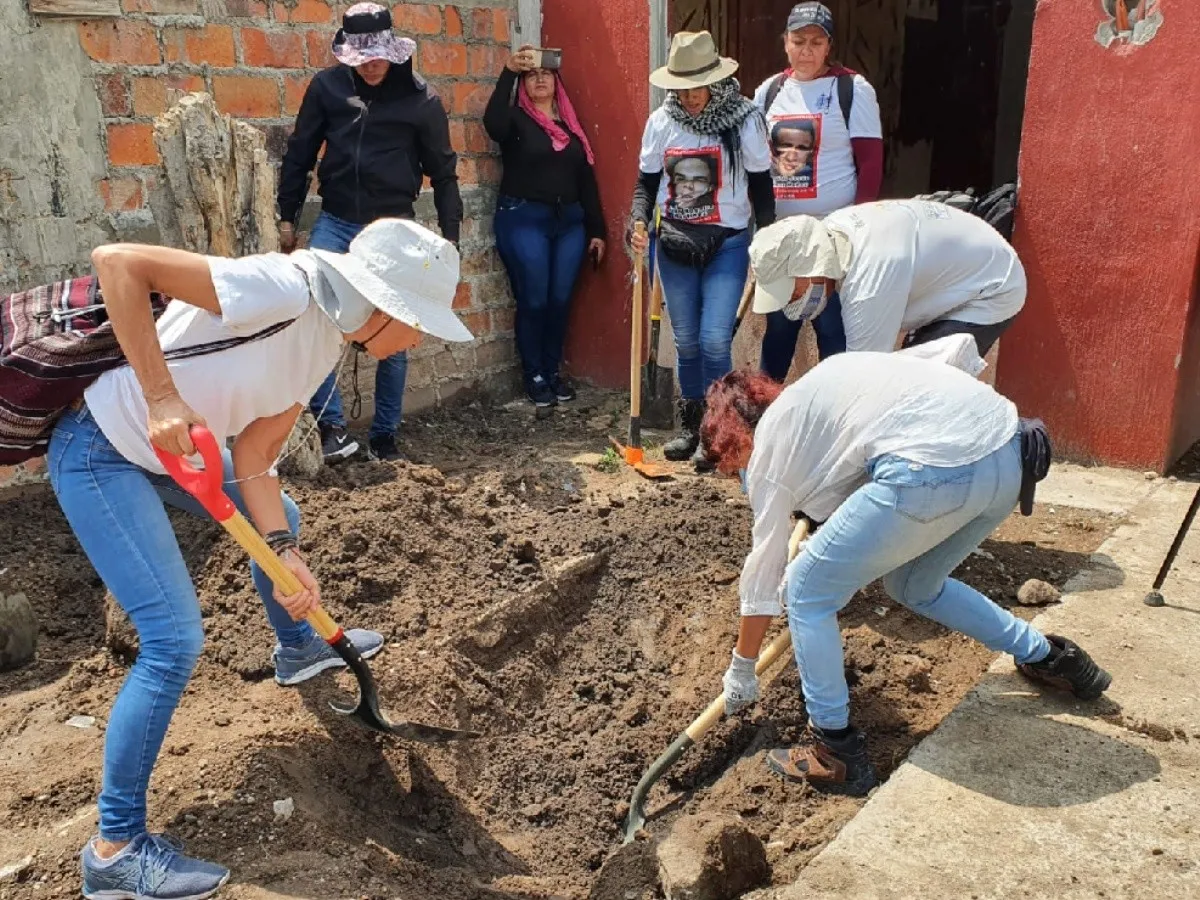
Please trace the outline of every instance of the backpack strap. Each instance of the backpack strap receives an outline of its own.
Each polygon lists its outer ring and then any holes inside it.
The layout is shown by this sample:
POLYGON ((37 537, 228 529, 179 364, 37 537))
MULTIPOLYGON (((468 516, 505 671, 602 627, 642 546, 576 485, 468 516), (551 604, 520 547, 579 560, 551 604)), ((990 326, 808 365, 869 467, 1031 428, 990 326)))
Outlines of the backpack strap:
POLYGON ((210 354, 233 348, 240 345, 261 340, 278 333, 293 323, 293 319, 271 325, 251 335, 230 338, 164 352, 164 359, 169 360, 186 359, 210 354))
POLYGON ((772 81, 768 87, 767 93, 765 97, 764 112, 764 117, 768 114, 772 106, 787 80, 787 73, 784 72, 777 75, 772 81))
POLYGON ((837 90, 839 103, 846 126, 848 131, 850 126, 850 119, 854 93, 854 74, 842 74, 837 77, 837 90))

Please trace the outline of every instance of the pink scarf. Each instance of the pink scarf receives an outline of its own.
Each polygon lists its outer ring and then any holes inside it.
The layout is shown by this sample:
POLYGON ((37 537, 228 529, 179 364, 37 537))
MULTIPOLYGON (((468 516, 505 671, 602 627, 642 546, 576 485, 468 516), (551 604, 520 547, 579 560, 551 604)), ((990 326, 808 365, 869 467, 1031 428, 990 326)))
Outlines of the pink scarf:
MULTIPOLYGON (((543 129, 550 138, 554 150, 560 152, 570 144, 570 137, 557 123, 538 109, 527 94, 523 77, 518 86, 518 106, 543 129)), ((561 78, 555 75, 555 103, 562 119, 572 133, 578 137, 582 144, 589 164, 594 164, 594 157, 592 149, 564 87, 561 78)))

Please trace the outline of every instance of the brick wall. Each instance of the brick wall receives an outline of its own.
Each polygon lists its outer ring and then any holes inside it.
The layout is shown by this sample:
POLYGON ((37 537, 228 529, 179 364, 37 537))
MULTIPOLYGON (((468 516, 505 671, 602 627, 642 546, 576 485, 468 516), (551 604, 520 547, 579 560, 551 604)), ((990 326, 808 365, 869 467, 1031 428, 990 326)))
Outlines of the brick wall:
MULTIPOLYGON (((159 164, 152 133, 153 119, 169 105, 173 91, 210 91, 221 110, 263 129, 272 159, 280 159, 307 83, 315 72, 334 63, 329 43, 349 3, 323 0, 124 0, 120 18, 66 19, 31 17, 28 26, 40 26, 57 40, 56 57, 64 57, 64 41, 75 42, 82 57, 79 103, 95 113, 97 134, 72 145, 94 175, 76 180, 92 187, 82 191, 46 191, 57 206, 45 211, 50 222, 64 218, 102 228, 112 240, 156 241, 156 231, 148 200, 159 164)), ((448 110, 466 214, 462 233, 463 277, 455 307, 478 338, 474 344, 452 347, 430 340, 412 354, 405 411, 412 412, 475 392, 510 397, 516 385, 512 303, 506 277, 495 253, 491 223, 500 171, 499 159, 481 124, 481 116, 517 26, 517 0, 462 0, 456 3, 392 3, 396 30, 418 41, 415 70, 428 80, 448 110)), ((2 265, 8 250, 0 227, 0 286, 15 290, 31 279, 47 280, 87 270, 89 246, 99 242, 93 233, 56 253, 53 239, 38 239, 36 247, 7 269, 2 265)), ((28 72, 28 58, 15 51, 0 60, 0 80, 20 74, 37 91, 55 93, 48 67, 28 72)), ((27 221, 40 213, 0 193, 0 226, 27 221)), ((54 155, 0 166, 0 189, 10 168, 15 182, 30 175, 20 168, 62 168, 54 155)), ((427 189, 417 206, 419 220, 437 229, 431 195, 427 189)), ((373 378, 370 366, 361 373, 365 416, 370 416, 373 378)), ((26 23, 12 22, 14 51, 20 50, 26 23)), ((302 232, 316 213, 315 193, 300 224, 302 232)))

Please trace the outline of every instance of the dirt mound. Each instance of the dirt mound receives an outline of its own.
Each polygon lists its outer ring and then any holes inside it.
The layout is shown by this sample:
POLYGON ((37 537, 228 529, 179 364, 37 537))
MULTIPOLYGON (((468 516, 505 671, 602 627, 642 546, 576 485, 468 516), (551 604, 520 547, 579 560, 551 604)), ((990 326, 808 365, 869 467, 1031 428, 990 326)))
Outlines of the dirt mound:
MULTIPOLYGON (((343 674, 284 691, 269 680, 271 639, 241 551, 210 523, 172 517, 201 596, 207 639, 205 654, 173 723, 151 787, 151 826, 179 833, 193 851, 233 866, 227 897, 325 896, 474 898, 635 897, 654 889, 635 876, 606 884, 601 866, 618 848, 629 795, 645 768, 719 690, 737 617, 737 575, 749 541, 749 513, 734 481, 681 473, 675 482, 652 483, 627 470, 603 474, 577 455, 603 449, 603 434, 586 424, 606 414, 608 400, 594 396, 541 422, 525 411, 472 409, 405 424, 411 464, 347 463, 293 487, 305 518, 302 540, 330 611, 345 624, 381 630, 390 646, 371 663, 389 716, 480 729, 486 737, 446 747, 412 746, 365 733, 330 711, 326 701, 352 684, 343 674), (291 798, 295 813, 276 817, 273 803, 291 798)), ((126 666, 104 648, 104 592, 45 488, 10 490, 2 508, 8 538, 0 552, 0 591, 25 591, 41 623, 39 662, 0 681, 0 817, 15 825, 0 836, 0 865, 36 852, 12 897, 63 898, 77 896, 76 853, 93 826, 103 725, 126 666), (63 723, 79 712, 97 717, 97 727, 77 729, 63 723)), ((797 737, 805 716, 794 667, 786 668, 754 711, 722 722, 670 772, 650 799, 651 831, 664 835, 678 816, 701 812, 735 818, 762 844, 776 884, 791 877, 862 804, 782 783, 763 767, 760 750, 797 737)), ((855 599, 842 616, 855 720, 870 731, 873 760, 885 778, 974 682, 992 654, 891 603, 875 586, 855 599)), ((1015 519, 964 566, 968 580, 1007 603, 1030 576, 1061 586, 1104 536, 1112 521, 1079 516, 1077 527, 1041 509, 1033 519, 1015 519)))

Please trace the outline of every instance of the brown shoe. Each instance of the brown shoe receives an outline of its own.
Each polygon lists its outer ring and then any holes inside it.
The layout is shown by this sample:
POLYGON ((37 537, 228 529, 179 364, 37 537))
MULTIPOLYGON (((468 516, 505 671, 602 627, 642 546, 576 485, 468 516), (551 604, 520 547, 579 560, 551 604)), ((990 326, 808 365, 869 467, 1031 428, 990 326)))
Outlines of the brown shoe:
POLYGON ((810 726, 804 743, 795 747, 772 750, 767 754, 767 766, 775 773, 791 781, 808 782, 815 788, 825 792, 846 794, 852 796, 864 796, 878 784, 878 777, 867 755, 865 736, 853 727, 845 738, 837 739, 827 738, 816 726, 810 726))

